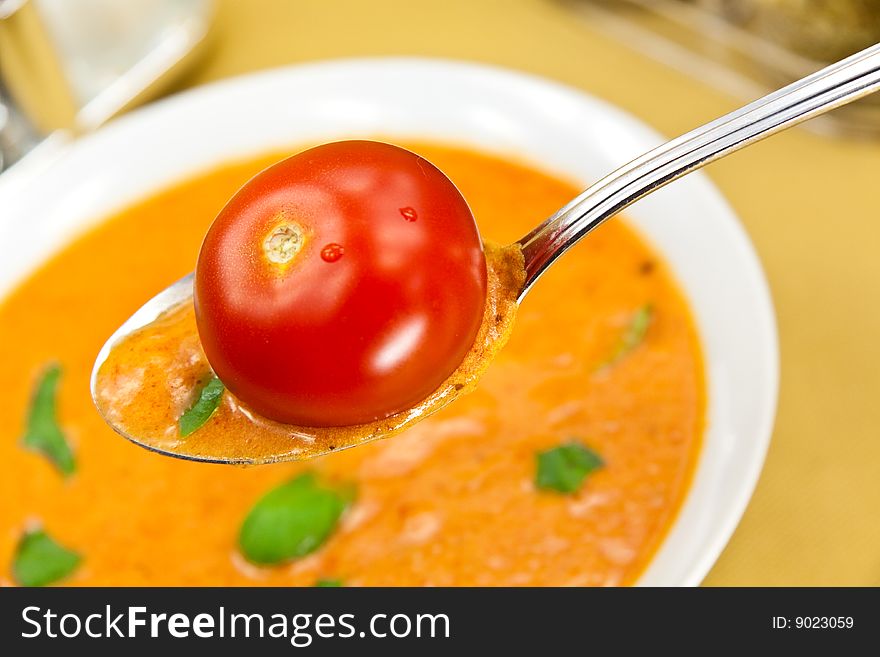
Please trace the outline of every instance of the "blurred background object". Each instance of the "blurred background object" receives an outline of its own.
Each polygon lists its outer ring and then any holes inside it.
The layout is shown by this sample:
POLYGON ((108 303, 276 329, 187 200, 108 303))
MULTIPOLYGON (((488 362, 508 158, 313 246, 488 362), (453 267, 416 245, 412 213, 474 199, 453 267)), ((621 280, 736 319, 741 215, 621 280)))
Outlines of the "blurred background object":
POLYGON ((717 0, 710 2, 703 0, 702 4, 711 8, 716 7, 731 22, 740 24, 746 29, 814 61, 828 61, 837 60, 880 41, 880 0, 717 0))
MULTIPOLYGON (((121 112, 164 92, 197 59, 208 34, 215 5, 209 0, 0 0, 0 172, 12 165, 58 130, 76 134, 94 129, 121 112)), ((555 0, 578 16, 655 59, 671 65, 744 100, 750 100, 880 40, 880 0, 555 0)), ((808 124, 809 129, 838 134, 880 137, 880 98, 872 97, 808 124)))
POLYGON ((192 63, 208 31, 212 7, 210 0, 8 0, 0 0, 0 171, 10 166, 47 136, 58 130, 69 131, 74 134, 96 128, 121 111, 154 97, 169 85, 177 75, 192 63))
MULTIPOLYGON (((594 25, 600 25, 632 46, 727 92, 748 100, 802 77, 824 66, 880 41, 880 0, 561 0, 594 25)), ((873 96, 807 124, 810 129, 825 132, 874 137, 880 136, 880 98, 873 96)))

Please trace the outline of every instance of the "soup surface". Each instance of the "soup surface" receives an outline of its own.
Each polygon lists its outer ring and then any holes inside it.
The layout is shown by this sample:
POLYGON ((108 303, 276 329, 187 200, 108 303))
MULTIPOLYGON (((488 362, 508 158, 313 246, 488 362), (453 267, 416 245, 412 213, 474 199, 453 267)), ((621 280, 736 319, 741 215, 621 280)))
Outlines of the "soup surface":
MULTIPOLYGON (((11 566, 22 531, 39 523, 56 541, 79 553, 83 560, 64 583, 80 585, 311 585, 321 578, 339 579, 346 585, 609 585, 633 582, 649 561, 685 495, 700 444, 705 400, 700 348, 688 308, 660 258, 621 221, 610 221, 555 264, 523 302, 513 334, 473 392, 399 436, 310 461, 247 468, 193 463, 155 455, 120 438, 105 425, 90 400, 88 380, 93 360, 107 336, 147 299, 191 270, 202 238, 213 216, 248 177, 287 154, 275 154, 211 171, 128 208, 66 247, 0 303, 0 457, 5 469, 0 488, 0 583, 12 583, 11 566), (337 529, 315 554, 278 566, 256 568, 239 555, 236 542, 241 522, 261 495, 305 469, 355 485, 358 494, 337 529), (35 381, 50 362, 61 365, 57 417, 75 453, 76 472, 65 479, 42 454, 22 448, 20 439, 35 381), (575 440, 598 454, 604 464, 568 495, 536 486, 536 454, 575 440)), ((409 144, 452 178, 470 203, 484 238, 501 243, 512 242, 579 191, 573 185, 515 163, 449 147, 409 144)))

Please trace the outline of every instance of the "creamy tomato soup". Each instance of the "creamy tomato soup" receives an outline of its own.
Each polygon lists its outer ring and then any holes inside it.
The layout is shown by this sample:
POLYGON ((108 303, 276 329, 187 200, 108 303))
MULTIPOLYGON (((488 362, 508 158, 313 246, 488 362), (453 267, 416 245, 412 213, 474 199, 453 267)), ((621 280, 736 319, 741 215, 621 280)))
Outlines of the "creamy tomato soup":
MULTIPOLYGON (((127 208, 58 253, 0 304, 0 458, 6 467, 0 485, 0 582, 13 583, 22 534, 37 527, 80 558, 60 582, 72 585, 311 585, 324 578, 347 585, 609 585, 634 583, 666 533, 687 490, 702 436, 705 396, 700 347, 688 306, 659 256, 620 220, 607 223, 556 263, 522 303, 510 341, 496 357, 474 391, 400 435, 309 461, 246 468, 200 464, 159 456, 123 440, 104 424, 88 393, 91 363, 107 336, 149 297, 192 270, 204 232, 220 208, 245 180, 285 154, 274 154, 210 171, 127 208), (357 491, 334 530, 314 553, 270 567, 253 565, 238 550, 238 536, 244 518, 264 494, 306 470, 357 491), (52 362, 60 365, 56 416, 76 463, 66 478, 44 454, 24 447, 21 440, 36 381, 52 362), (582 446, 602 462, 570 491, 540 484, 538 455, 571 443, 582 446)), ((422 144, 405 145, 439 166, 457 185, 474 211, 482 236, 500 244, 512 242, 577 193, 577 187, 523 165, 461 149, 422 144)))

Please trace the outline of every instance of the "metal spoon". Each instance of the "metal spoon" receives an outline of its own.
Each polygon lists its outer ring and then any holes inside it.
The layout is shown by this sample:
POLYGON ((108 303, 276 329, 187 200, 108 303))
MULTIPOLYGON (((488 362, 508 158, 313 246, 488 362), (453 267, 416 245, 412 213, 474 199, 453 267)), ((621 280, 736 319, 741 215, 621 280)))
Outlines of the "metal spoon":
MULTIPOLYGON (((880 43, 866 49, 668 142, 631 161, 597 182, 517 242, 525 256, 526 278, 518 297, 520 302, 541 275, 557 258, 604 221, 653 191, 717 159, 785 129, 880 89, 880 43)), ((92 398, 97 401, 96 384, 98 372, 113 347, 124 338, 154 321, 163 313, 192 297, 193 278, 190 274, 159 293, 129 318, 107 341, 96 358, 91 377, 92 398)), ((158 449, 136 436, 130 435, 105 417, 114 430, 135 443, 166 455, 203 461, 228 462, 232 461, 158 449)))

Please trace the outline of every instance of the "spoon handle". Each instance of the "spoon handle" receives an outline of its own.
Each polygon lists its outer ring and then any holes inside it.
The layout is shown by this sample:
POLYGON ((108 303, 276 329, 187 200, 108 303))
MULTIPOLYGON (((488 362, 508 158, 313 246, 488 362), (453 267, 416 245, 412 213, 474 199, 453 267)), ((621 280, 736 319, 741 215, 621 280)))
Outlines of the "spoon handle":
POLYGON ((773 134, 880 89, 880 43, 866 49, 670 141, 629 162, 601 179, 517 242, 524 252, 527 277, 519 296, 520 301, 539 277, 560 255, 604 221, 651 192, 709 163, 773 134))

